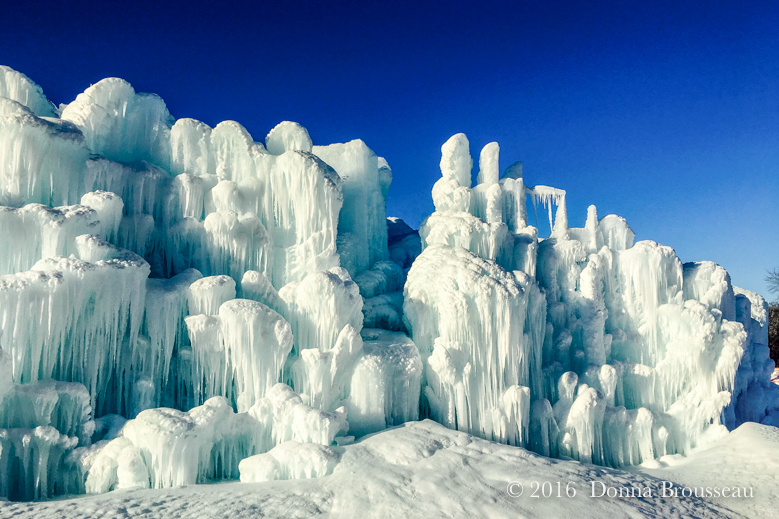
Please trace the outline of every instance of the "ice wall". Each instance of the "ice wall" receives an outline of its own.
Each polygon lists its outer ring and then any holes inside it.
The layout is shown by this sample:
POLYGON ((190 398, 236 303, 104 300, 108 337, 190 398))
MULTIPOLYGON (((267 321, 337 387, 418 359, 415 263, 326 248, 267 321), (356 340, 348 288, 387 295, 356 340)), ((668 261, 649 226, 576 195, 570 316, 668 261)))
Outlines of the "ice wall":
POLYGON ((61 119, 73 123, 83 134, 88 148, 94 153, 119 162, 134 162, 144 160, 155 163, 164 168, 169 164, 170 128, 173 120, 162 99, 153 94, 136 94, 132 86, 124 80, 117 78, 106 78, 91 86, 62 110, 61 119))
POLYGON ((388 258, 387 242, 386 209, 385 210, 387 192, 392 179, 392 173, 385 159, 377 156, 364 142, 358 139, 342 144, 333 144, 329 146, 313 146, 313 153, 320 157, 336 171, 343 180, 344 205, 340 215, 338 224, 339 242, 339 252, 342 256, 342 266, 347 269, 352 277, 368 269, 377 261, 388 258))
POLYGON ((293 122, 282 122, 266 136, 270 152, 238 123, 229 120, 212 128, 198 121, 184 118, 174 122, 163 101, 155 95, 136 93, 130 84, 118 78, 108 78, 90 87, 63 109, 61 119, 43 109, 33 94, 19 94, 24 90, 37 93, 41 89, 13 70, 5 68, 0 96, 4 103, 0 115, 0 160, 0 204, 17 207, 29 202, 55 206, 78 204, 84 192, 100 190, 112 192, 124 199, 123 217, 118 235, 106 238, 143 256, 151 265, 153 275, 168 277, 194 267, 206 275, 229 274, 239 283, 244 270, 257 270, 267 275, 277 289, 292 281, 300 281, 308 273, 344 265, 353 277, 388 257, 385 218, 385 201, 391 177, 390 167, 361 141, 314 148, 306 129, 293 122), (340 238, 344 256, 340 259, 337 242, 340 238), (340 169, 340 176, 323 159, 340 169))
POLYGON ((18 207, 26 203, 38 203, 55 206, 77 204, 86 190, 84 180, 89 153, 83 134, 71 122, 47 117, 38 117, 29 112, 21 111, 0 116, 0 205, 18 207))
MULTIPOLYGON (((400 290, 403 280, 400 268, 388 261, 385 202, 392 175, 388 165, 361 141, 320 147, 317 154, 307 130, 295 122, 280 122, 260 144, 238 122, 226 121, 213 128, 193 119, 174 120, 159 96, 137 93, 126 81, 114 77, 98 82, 58 111, 28 77, 3 66, 0 73, 0 348, 7 382, 0 393, 4 439, 33 447, 4 447, 2 469, 17 471, 19 458, 41 466, 8 476, 17 483, 1 488, 0 495, 26 500, 66 492, 101 492, 116 488, 166 486, 209 479, 236 478, 239 460, 287 441, 329 443, 349 429, 345 414, 355 367, 362 358, 362 287, 377 297, 400 290), (176 467, 178 453, 166 457, 148 445, 151 441, 205 449, 193 468, 176 467), (130 419, 124 435, 115 427, 93 429, 92 408, 102 421, 116 412, 130 419), (57 454, 46 469, 35 445, 57 454), (295 387, 273 393, 272 388, 283 379, 295 387), (63 407, 77 392, 81 407, 63 407), (66 474, 60 479, 44 481, 51 470, 66 474), (228 422, 229 433, 213 423, 228 422), (223 453, 208 455, 209 444, 223 453), (359 286, 351 279, 364 273, 359 286)), ((409 414, 418 381, 409 387, 410 400, 383 382, 380 389, 407 403, 402 412, 388 408, 384 427, 409 414)), ((382 401, 365 412, 385 412, 382 401)))
POLYGON ((70 477, 66 460, 77 446, 89 445, 95 427, 89 393, 82 384, 50 381, 14 385, 12 360, 6 352, 0 349, 0 496, 16 500, 28 500, 44 498, 66 492, 69 487, 70 477))

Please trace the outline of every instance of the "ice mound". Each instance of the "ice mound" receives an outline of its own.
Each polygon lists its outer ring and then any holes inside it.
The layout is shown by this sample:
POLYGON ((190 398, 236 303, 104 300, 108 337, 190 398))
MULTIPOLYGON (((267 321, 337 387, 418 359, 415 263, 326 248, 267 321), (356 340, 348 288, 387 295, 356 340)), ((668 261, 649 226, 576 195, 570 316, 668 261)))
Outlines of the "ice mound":
MULTIPOLYGON (((67 459, 71 471, 77 475, 69 482, 76 492, 100 493, 123 488, 163 488, 243 477, 242 460, 288 450, 290 444, 303 445, 302 452, 333 452, 324 446, 331 444, 337 434, 347 428, 343 414, 321 412, 306 406, 288 386, 277 384, 246 413, 236 413, 225 397, 214 397, 187 412, 166 408, 147 409, 122 426, 118 437, 100 441, 91 446, 75 449, 67 459), (277 445, 289 445, 278 452, 277 445), (308 444, 316 447, 308 451, 308 444)), ((311 471, 303 466, 293 470, 311 471)))
POLYGON ((404 310, 417 345, 427 366, 425 396, 431 418, 455 429, 477 432, 486 438, 521 445, 526 442, 530 400, 530 388, 541 386, 541 350, 543 342, 543 326, 540 333, 525 333, 527 316, 544 318, 545 312, 543 297, 536 287, 521 273, 517 276, 461 247, 448 248, 438 244, 425 249, 410 270, 406 286, 404 310))
POLYGON ((339 266, 336 225, 343 237, 350 236, 344 263, 354 277, 387 255, 384 207, 391 174, 388 165, 360 141, 320 148, 320 154, 342 171, 340 176, 313 151, 311 140, 305 128, 293 122, 283 122, 267 135, 272 154, 235 121, 226 121, 213 128, 192 119, 173 121, 163 101, 155 95, 139 94, 125 81, 113 77, 93 85, 63 109, 62 119, 38 117, 11 98, 3 101, 0 154, 4 181, 0 183, 0 203, 17 208, 25 203, 73 205, 88 191, 104 190, 121 196, 125 203, 119 236, 106 238, 147 258, 155 276, 169 277, 192 267, 207 275, 230 274, 239 283, 244 270, 259 270, 269 277, 277 290, 290 281, 300 281, 307 273, 339 266), (344 200, 342 176, 349 184, 344 215, 338 219, 344 200), (353 251, 361 251, 357 264, 350 260, 353 251), (348 211, 355 215, 350 225, 345 216, 348 211))
MULTIPOLYGON (((21 428, 31 428, 51 426, 63 436, 76 438, 79 444, 88 445, 95 427, 92 417, 92 409, 90 403, 90 396, 83 384, 51 381, 41 381, 31 384, 14 385, 0 402, 0 428, 8 429, 21 428)), ((4 372, 5 376, 11 375, 4 372)))
POLYGON ((267 453, 246 458, 240 462, 240 481, 245 482, 259 482, 275 480, 304 479, 316 478, 331 474, 340 457, 337 452, 326 446, 289 441, 275 447, 267 453))
POLYGON ((333 168, 343 180, 343 208, 338 219, 338 236, 340 241, 338 251, 341 256, 341 266, 347 269, 353 277, 369 268, 377 261, 388 259, 386 213, 385 209, 387 192, 392 179, 391 171, 385 160, 378 156, 361 140, 356 140, 343 144, 333 144, 329 146, 314 146, 312 152, 333 168))
POLYGON ((269 132, 265 141, 268 152, 274 155, 280 155, 287 151, 296 150, 308 152, 312 151, 313 144, 307 130, 297 123, 289 121, 285 121, 280 123, 269 132))
POLYGON ((363 338, 362 355, 356 363, 351 380, 350 397, 347 404, 350 434, 357 436, 361 436, 407 422, 417 420, 419 415, 419 396, 422 373, 422 364, 419 352, 416 346, 405 334, 376 329, 363 329, 361 334, 363 338))
POLYGON ((83 134, 89 149, 93 152, 115 161, 130 162, 145 160, 156 163, 163 167, 167 166, 169 153, 170 127, 173 121, 162 99, 153 94, 136 94, 132 86, 124 80, 117 78, 106 78, 91 86, 62 110, 61 118, 74 124, 83 134))
POLYGON ((83 235, 76 238, 76 249, 80 257, 88 259, 50 257, 39 261, 28 271, 0 276, 0 323, 4 332, 0 337, 0 346, 12 359, 13 380, 17 383, 28 383, 44 379, 82 382, 90 392, 93 407, 100 413, 126 409, 129 380, 122 378, 120 367, 131 360, 142 320, 149 266, 141 257, 112 246, 93 236, 83 235))
POLYGON ((46 205, 70 205, 78 203, 84 189, 86 162, 90 152, 86 146, 83 134, 71 123, 60 119, 36 117, 30 113, 0 115, 0 201, 2 205, 18 207, 26 203, 40 203, 46 205))

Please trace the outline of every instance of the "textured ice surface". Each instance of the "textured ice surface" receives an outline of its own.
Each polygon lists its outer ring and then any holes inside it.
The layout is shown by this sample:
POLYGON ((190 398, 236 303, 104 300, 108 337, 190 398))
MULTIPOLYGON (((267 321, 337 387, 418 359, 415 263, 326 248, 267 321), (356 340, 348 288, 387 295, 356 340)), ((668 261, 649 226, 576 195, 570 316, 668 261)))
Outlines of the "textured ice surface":
POLYGON ((195 375, 202 384, 200 394, 201 398, 219 395, 233 398, 239 411, 246 411, 266 393, 281 377, 282 368, 292 348, 292 336, 290 325, 276 312, 259 302, 242 299, 234 299, 221 304, 217 317, 193 316, 185 318, 195 359, 195 375))
POLYGON ((80 258, 51 257, 39 261, 28 271, 0 276, 0 324, 4 332, 0 337, 0 347, 11 356, 13 380, 18 383, 28 383, 43 379, 81 382, 88 388, 93 407, 100 413, 126 409, 131 381, 123 376, 120 367, 131 360, 143 317, 149 265, 137 255, 116 248, 93 236, 83 235, 76 238, 76 248, 80 258))
POLYGON ((124 80, 117 78, 107 78, 91 86, 64 109, 61 118, 74 124, 83 134, 89 149, 112 160, 127 162, 146 160, 164 167, 168 165, 170 130, 172 119, 162 99, 153 94, 136 94, 132 86, 124 80))
MULTIPOLYGON (((345 484, 317 501, 325 509, 356 517, 375 484, 401 500, 382 494, 381 501, 400 514, 421 491, 449 515, 500 515, 517 509, 489 484, 492 472, 456 473, 479 457, 462 452, 439 465, 451 447, 497 453, 494 458, 536 459, 523 450, 500 447, 425 422, 359 441, 365 435, 429 416, 450 428, 545 455, 610 466, 662 463, 707 447, 747 420, 779 426, 779 388, 769 382, 773 366, 767 354, 767 306, 762 296, 734 287, 725 269, 711 262, 682 264, 671 247, 636 239, 625 219, 588 209, 584 228, 569 226, 564 189, 526 185, 520 161, 499 175, 499 144, 490 143, 480 152, 475 186, 470 183, 473 164, 466 135, 456 134, 441 147, 441 177, 431 189, 435 210, 416 231, 384 213, 392 171, 362 140, 316 147, 305 127, 282 121, 259 143, 235 120, 211 127, 193 119, 174 120, 159 96, 138 93, 125 81, 112 77, 94 84, 59 113, 30 79, 4 66, 0 74, 0 496, 24 501, 62 494, 165 487, 239 478, 280 486, 284 479, 325 477, 345 484), (452 491, 431 497, 423 487, 404 493, 421 475, 452 491), (487 500, 459 496, 476 474, 487 500), (539 212, 552 233, 538 232, 539 212), (378 484, 369 469, 390 474, 378 484), (464 477, 451 485, 440 477, 464 477)), ((582 465, 582 482, 611 472, 582 465)))
POLYGON ((40 117, 58 117, 58 112, 54 105, 47 99, 40 87, 25 75, 6 66, 0 65, 0 97, 17 102, 27 108, 34 114, 40 117))
POLYGON ((339 240, 343 236, 343 249, 339 244, 339 251, 342 255, 342 266, 354 276, 368 269, 377 261, 388 258, 386 215, 386 191, 392 178, 385 161, 377 156, 360 139, 343 144, 335 144, 328 146, 313 146, 313 153, 323 160, 334 169, 343 180, 343 189, 344 203, 338 221, 339 240), (380 160, 385 167, 380 168, 380 160))
POLYGON ((297 123, 289 121, 285 121, 280 123, 269 132, 265 141, 268 152, 274 155, 280 155, 287 151, 296 150, 308 152, 312 151, 313 144, 307 130, 297 123))
POLYGON ((419 391, 422 373, 422 362, 416 345, 403 333, 396 333, 378 329, 363 329, 361 334, 363 338, 362 355, 357 362, 351 380, 350 397, 347 404, 350 434, 360 436, 407 422, 417 420, 419 415, 419 391))
POLYGON ((27 203, 38 203, 55 206, 77 204, 84 191, 84 178, 86 171, 86 162, 90 152, 86 146, 83 134, 71 123, 58 119, 37 117, 29 113, 14 113, 0 116, 0 204, 17 207, 27 203))

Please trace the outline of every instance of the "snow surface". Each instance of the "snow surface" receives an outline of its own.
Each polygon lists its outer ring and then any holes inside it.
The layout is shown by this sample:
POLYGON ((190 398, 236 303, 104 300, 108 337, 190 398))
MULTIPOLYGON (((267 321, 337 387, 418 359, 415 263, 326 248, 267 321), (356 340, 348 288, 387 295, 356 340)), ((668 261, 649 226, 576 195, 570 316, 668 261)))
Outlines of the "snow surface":
POLYGON ((43 502, 0 504, 0 517, 56 517, 65 518, 132 517, 340 517, 347 518, 360 517, 507 517, 647 517, 668 518, 769 517, 777 499, 775 481, 779 460, 757 454, 777 451, 777 429, 752 423, 744 425, 710 449, 689 455, 682 465, 661 469, 635 468, 630 472, 575 462, 545 458, 521 448, 497 444, 445 428, 429 420, 414 422, 367 437, 356 444, 339 447, 280 451, 278 447, 271 451, 273 459, 247 458, 241 466, 248 465, 245 476, 262 482, 188 486, 162 490, 119 490, 111 493, 43 502), (671 481, 678 492, 694 485, 754 487, 753 499, 729 498, 661 497, 663 481, 671 481), (652 488, 652 497, 591 497, 594 482, 597 496, 601 493, 600 483, 613 488, 652 488), (553 485, 553 497, 532 497, 535 482, 540 487, 547 482, 553 485), (289 466, 305 472, 305 465, 315 478, 290 480, 289 466), (507 485, 516 481, 524 486, 522 496, 510 497, 507 485), (576 497, 567 498, 564 490, 569 481, 576 497), (562 482, 560 499, 557 495, 557 482, 562 482), (745 449, 754 454, 742 456, 745 449))
MULTIPOLYGON (((0 497, 20 501, 109 492, 108 496, 26 505, 1 503, 0 513, 84 513, 170 515, 169 507, 192 506, 192 514, 230 510, 248 515, 253 506, 278 516, 327 514, 356 517, 375 504, 378 515, 506 516, 518 513, 715 516, 732 513, 731 501, 583 499, 532 502, 508 496, 509 481, 574 481, 584 489, 591 481, 637 484, 655 482, 635 471, 656 470, 681 483, 716 480, 696 478, 720 449, 738 466, 775 452, 775 426, 779 425, 779 387, 769 382, 774 366, 768 355, 767 306, 762 296, 733 286, 726 270, 710 261, 682 264, 671 247, 639 241, 625 219, 589 208, 584 228, 570 227, 563 189, 525 184, 521 161, 499 174, 500 145, 491 142, 480 151, 476 185, 471 185, 472 160, 467 136, 457 134, 441 146, 441 177, 431 189, 435 210, 416 231, 385 214, 392 169, 361 140, 316 146, 305 128, 287 120, 278 125, 259 143, 235 120, 211 127, 193 119, 174 119, 158 95, 138 93, 124 79, 105 78, 58 111, 28 77, 2 66, 0 84, 0 497), (530 221, 545 211, 552 234, 545 238, 530 221), (240 479, 244 482, 169 491, 165 488, 240 479)), ((741 475, 762 489, 767 482, 746 470, 741 475)), ((760 496, 748 513, 766 511, 760 496)))

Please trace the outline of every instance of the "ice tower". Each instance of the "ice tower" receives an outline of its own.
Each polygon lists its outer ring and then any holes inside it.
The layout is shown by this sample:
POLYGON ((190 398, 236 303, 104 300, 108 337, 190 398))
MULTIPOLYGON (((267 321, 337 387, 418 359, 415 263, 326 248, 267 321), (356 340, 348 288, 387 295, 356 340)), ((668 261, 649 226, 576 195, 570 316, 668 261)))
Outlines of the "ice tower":
POLYGON ((765 301, 759 296, 732 286, 727 272, 711 262, 681 264, 672 249, 647 240, 633 244, 635 235, 624 219, 611 214, 599 220, 594 206, 590 206, 584 228, 569 228, 564 191, 546 186, 525 186, 520 162, 511 166, 498 179, 498 144, 490 143, 481 151, 476 187, 471 187, 469 142, 459 133, 442 145, 441 177, 433 188, 434 211, 420 227, 423 251, 410 269, 404 291, 404 311, 410 332, 425 361, 422 411, 443 424, 492 440, 528 447, 544 455, 564 455, 584 461, 615 466, 637 463, 670 453, 683 453, 745 420, 777 423, 775 390, 767 385, 772 364, 766 352, 765 301), (541 206, 548 210, 551 235, 543 240, 528 222, 526 204, 528 195, 535 211, 541 206))

